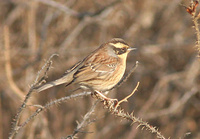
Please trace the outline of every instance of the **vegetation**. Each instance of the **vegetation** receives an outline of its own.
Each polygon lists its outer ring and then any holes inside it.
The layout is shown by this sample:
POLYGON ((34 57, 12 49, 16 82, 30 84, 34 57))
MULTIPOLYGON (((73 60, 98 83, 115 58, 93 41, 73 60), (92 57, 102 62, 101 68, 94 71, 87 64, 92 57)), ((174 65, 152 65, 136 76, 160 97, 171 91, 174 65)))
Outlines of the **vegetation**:
POLYGON ((200 17, 198 1, 174 0, 164 0, 160 1, 154 0, 109 0, 105 1, 81 0, 9 0, 5 1, 0 1, 0 50, 0 126, 0 138, 42 138, 46 139, 61 138, 72 138, 77 137, 83 139, 96 139, 107 138, 134 139, 175 138, 200 138, 200 118, 200 95, 199 91, 200 87, 200 65, 199 61, 200 45, 200 39, 198 21, 200 17), (124 82, 109 92, 108 97, 118 99, 120 103, 117 107, 112 103, 95 94, 91 96, 91 92, 84 92, 83 90, 73 91, 77 87, 72 85, 65 88, 64 85, 52 88, 40 93, 34 93, 34 86, 53 80, 59 77, 74 64, 85 57, 102 43, 114 37, 122 38, 128 42, 130 46, 138 48, 136 52, 131 52, 128 57, 127 64, 127 74, 129 78, 124 80, 124 82), (127 103, 121 103, 127 101, 127 103))

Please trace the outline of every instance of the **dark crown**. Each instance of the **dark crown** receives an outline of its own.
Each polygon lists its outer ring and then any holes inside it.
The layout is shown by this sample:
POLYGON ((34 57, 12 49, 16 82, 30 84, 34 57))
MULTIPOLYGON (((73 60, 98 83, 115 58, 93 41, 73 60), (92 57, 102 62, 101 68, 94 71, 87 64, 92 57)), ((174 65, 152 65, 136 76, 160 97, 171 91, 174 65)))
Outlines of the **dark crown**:
POLYGON ((112 39, 106 43, 111 43, 116 44, 117 43, 121 43, 128 46, 128 45, 123 39, 119 38, 114 38, 112 39))

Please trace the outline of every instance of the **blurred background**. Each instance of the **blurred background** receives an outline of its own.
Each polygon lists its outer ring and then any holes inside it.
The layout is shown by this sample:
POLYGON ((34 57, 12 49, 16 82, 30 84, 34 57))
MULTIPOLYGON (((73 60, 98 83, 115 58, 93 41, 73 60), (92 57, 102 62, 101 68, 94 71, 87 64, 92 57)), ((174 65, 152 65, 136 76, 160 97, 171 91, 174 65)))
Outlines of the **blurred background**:
MULTIPOLYGON (((36 0, 0 0, 0 91, 0 138, 7 138, 11 127, 11 122, 21 104, 31 85, 34 81, 38 72, 50 56, 55 53, 59 54, 59 57, 53 57, 53 67, 48 74, 48 81, 54 80, 62 75, 65 71, 98 47, 104 42, 116 37, 122 38, 131 46, 137 48, 137 51, 131 52, 128 57, 127 64, 127 73, 138 60, 140 65, 127 81, 120 87, 111 91, 108 96, 112 98, 122 99, 129 94, 134 89, 137 82, 139 81, 140 85, 137 92, 130 98, 128 103, 123 103, 122 106, 127 112, 134 112, 134 115, 141 118, 153 126, 156 126, 165 137, 176 138, 196 139, 200 138, 200 96, 199 92, 200 74, 200 65, 195 48, 195 32, 193 28, 192 19, 181 4, 189 5, 190 0, 164 0, 160 1, 156 0, 108 0, 104 1, 100 0, 36 0), (9 30, 9 34, 4 32, 5 24, 9 30), (10 45, 4 44, 10 40, 10 45)), ((41 113, 17 134, 16 139, 27 138, 32 139, 49 139, 65 137, 72 134, 77 125, 76 121, 81 122, 84 116, 91 107, 95 99, 88 95, 87 97, 79 98, 52 107, 48 110, 41 113)), ((131 122, 116 117, 112 115, 99 103, 91 117, 91 124, 82 129, 83 133, 78 133, 78 138, 85 139, 114 139, 155 139, 156 135, 140 128, 136 128, 137 124, 131 125, 131 122)), ((70 91, 76 87, 72 85, 66 88, 62 85, 42 92, 38 94, 34 93, 28 103, 29 105, 38 104, 43 105, 47 102, 72 94, 70 91)), ((32 114, 36 109, 35 107, 28 107, 22 114, 20 121, 22 122, 32 114)))

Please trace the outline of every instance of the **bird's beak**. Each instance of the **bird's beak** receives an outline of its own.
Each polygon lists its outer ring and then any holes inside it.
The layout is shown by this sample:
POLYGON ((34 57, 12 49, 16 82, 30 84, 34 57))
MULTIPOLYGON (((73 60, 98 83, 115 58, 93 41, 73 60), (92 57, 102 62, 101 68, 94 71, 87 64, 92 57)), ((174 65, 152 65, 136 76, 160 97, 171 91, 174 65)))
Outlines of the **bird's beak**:
POLYGON ((128 49, 129 52, 133 50, 134 50, 138 49, 136 48, 131 47, 129 48, 128 49))

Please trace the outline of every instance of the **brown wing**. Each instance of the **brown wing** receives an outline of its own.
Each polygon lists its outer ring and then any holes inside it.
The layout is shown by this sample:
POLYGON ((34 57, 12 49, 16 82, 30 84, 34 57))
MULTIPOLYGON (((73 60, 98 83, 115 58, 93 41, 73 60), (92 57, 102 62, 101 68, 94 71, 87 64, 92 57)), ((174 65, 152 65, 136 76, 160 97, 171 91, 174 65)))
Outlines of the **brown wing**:
POLYGON ((99 54, 96 54, 91 56, 86 59, 85 60, 85 64, 80 68, 79 69, 74 75, 75 79, 74 81, 77 82, 81 82, 89 80, 102 78, 107 76, 111 73, 115 71, 116 66, 117 62, 117 60, 114 56, 113 58, 109 56, 103 56, 99 54))

